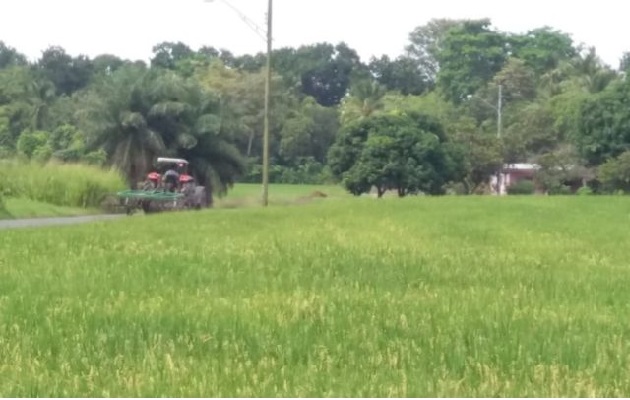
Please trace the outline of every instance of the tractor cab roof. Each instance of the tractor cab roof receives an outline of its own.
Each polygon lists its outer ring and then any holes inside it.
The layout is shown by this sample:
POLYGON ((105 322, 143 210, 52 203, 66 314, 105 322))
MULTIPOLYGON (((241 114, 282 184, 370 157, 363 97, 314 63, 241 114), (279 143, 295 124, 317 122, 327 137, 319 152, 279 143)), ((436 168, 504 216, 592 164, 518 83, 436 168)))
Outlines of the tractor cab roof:
POLYGON ((183 159, 159 157, 158 159, 157 157, 157 164, 182 164, 187 165, 190 163, 189 162, 183 159))

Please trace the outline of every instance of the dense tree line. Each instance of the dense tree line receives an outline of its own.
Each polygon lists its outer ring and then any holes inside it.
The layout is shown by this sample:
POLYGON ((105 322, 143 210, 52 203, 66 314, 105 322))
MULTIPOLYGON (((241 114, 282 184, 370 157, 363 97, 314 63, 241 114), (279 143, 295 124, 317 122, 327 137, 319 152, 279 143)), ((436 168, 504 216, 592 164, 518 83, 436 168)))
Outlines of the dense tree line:
MULTIPOLYGON (((404 55, 394 59, 384 55, 365 62, 346 44, 317 43, 296 48, 277 48, 272 57, 271 182, 304 183, 340 181, 355 195, 377 188, 378 193, 394 189, 402 196, 411 193, 441 194, 450 191, 470 193, 486 191, 489 176, 503 163, 532 162, 540 164, 538 179, 550 193, 561 193, 576 182, 600 191, 626 190, 630 149, 630 84, 624 77, 630 55, 621 55, 619 68, 603 64, 593 48, 578 47, 569 35, 544 26, 520 35, 493 29, 490 20, 456 20, 436 19, 411 31, 404 55)), ((62 47, 47 48, 38 60, 31 62, 17 50, 0 41, 0 156, 117 165, 134 185, 157 155, 186 156, 202 181, 220 192, 237 182, 260 182, 261 169, 265 54, 235 55, 228 50, 205 47, 195 50, 185 44, 166 42, 155 45, 150 62, 125 60, 107 53, 94 58, 68 55, 62 47)))

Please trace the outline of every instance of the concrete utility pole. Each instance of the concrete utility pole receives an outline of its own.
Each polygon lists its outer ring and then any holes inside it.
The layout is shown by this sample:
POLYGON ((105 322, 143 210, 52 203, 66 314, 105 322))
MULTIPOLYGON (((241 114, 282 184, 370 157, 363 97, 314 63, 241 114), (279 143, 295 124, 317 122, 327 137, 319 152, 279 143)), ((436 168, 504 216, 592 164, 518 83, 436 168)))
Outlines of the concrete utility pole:
POLYGON ((267 64, 265 86, 265 99, 264 122, 263 147, 263 187, 262 204, 264 207, 268 206, 268 193, 269 179, 269 134, 270 94, 271 90, 270 86, 271 82, 271 68, 272 46, 272 28, 273 0, 268 0, 267 25, 267 64))
MULTIPOLYGON (((273 9, 273 0, 268 0, 267 23, 267 27, 266 31, 261 28, 238 9, 231 4, 226 0, 220 0, 226 5, 238 14, 241 19, 267 43, 267 53, 265 87, 264 112, 263 152, 263 161, 262 184, 263 188, 262 199, 262 204, 264 207, 268 206, 269 188, 269 161, 270 109, 271 87, 271 69, 272 47, 273 39, 272 35, 273 9)), ((216 0, 205 0, 205 2, 211 3, 216 0)))
POLYGON ((502 91, 503 85, 499 83, 498 90, 498 95, 497 116, 497 138, 499 139, 501 138, 502 130, 502 98, 503 96, 502 91))
MULTIPOLYGON (((502 119, 503 97, 503 85, 501 82, 498 86, 498 92, 497 105, 495 106, 491 103, 482 98, 473 95, 469 95, 467 99, 471 99, 474 97, 480 100, 488 106, 495 110, 497 113, 497 140, 500 140, 502 136, 502 119)), ((496 187, 497 195, 501 195, 500 185, 501 183, 501 172, 502 171, 498 170, 495 175, 496 179, 496 187)))
MULTIPOLYGON (((503 85, 499 83, 498 89, 497 112, 497 139, 500 140, 502 133, 502 109, 503 85)), ((501 196, 501 172, 502 166, 497 172, 496 176, 497 184, 497 195, 501 196)))

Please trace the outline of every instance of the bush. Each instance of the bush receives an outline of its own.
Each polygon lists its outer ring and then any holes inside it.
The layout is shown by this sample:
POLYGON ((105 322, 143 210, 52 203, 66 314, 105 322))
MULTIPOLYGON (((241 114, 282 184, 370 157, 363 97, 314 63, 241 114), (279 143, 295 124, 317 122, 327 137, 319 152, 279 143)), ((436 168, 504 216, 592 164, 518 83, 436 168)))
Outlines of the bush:
POLYGON ((448 195, 468 195, 468 190, 466 185, 462 182, 452 182, 445 185, 445 193, 448 195))
POLYGON ((602 183, 604 191, 611 193, 622 191, 627 193, 630 192, 630 151, 626 151, 616 158, 608 160, 608 161, 600 166, 598 170, 598 175, 599 179, 602 183))
POLYGON ((24 155, 29 158, 31 158, 37 150, 38 148, 46 146, 50 134, 45 131, 24 131, 20 136, 17 143, 17 148, 18 152, 24 155))
MULTIPOLYGON (((297 161, 295 165, 280 165, 276 164, 270 165, 269 174, 269 179, 270 183, 288 184, 324 184, 329 183, 332 179, 332 175, 328 167, 323 165, 312 158, 305 158, 297 161)), ((248 167, 248 173, 238 181, 244 183, 258 183, 262 181, 262 166, 258 160, 250 160, 248 167)))
POLYGON ((588 186, 582 186, 584 187, 580 187, 577 191, 576 194, 582 196, 593 195, 594 193, 593 189, 592 189, 588 186))
POLYGON ((534 194, 535 190, 535 186, 532 180, 523 180, 511 185, 507 189, 508 195, 529 195, 534 194))
POLYGON ((98 207, 105 196, 125 188, 125 182, 121 174, 114 170, 108 170, 93 166, 77 164, 64 164, 54 163, 40 164, 33 162, 3 161, 0 165, 0 192, 6 196, 27 198, 61 206, 84 207, 82 208, 98 207))
POLYGON ((560 184, 553 186, 548 189, 548 194, 551 195, 571 195, 572 193, 572 188, 568 186, 563 184, 560 184))

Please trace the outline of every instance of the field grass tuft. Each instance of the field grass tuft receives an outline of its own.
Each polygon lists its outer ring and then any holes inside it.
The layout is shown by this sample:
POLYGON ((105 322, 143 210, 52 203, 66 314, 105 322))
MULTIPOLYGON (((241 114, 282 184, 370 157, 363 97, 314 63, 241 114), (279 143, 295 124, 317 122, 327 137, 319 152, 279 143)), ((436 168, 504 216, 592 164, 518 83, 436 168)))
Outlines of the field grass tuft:
POLYGON ((2 232, 0 243, 0 395, 14 397, 102 396, 141 397, 331 397, 605 397, 630 395, 630 277, 628 225, 630 210, 623 197, 449 197, 395 199, 335 198, 293 207, 230 209, 160 215, 84 225, 2 232))

